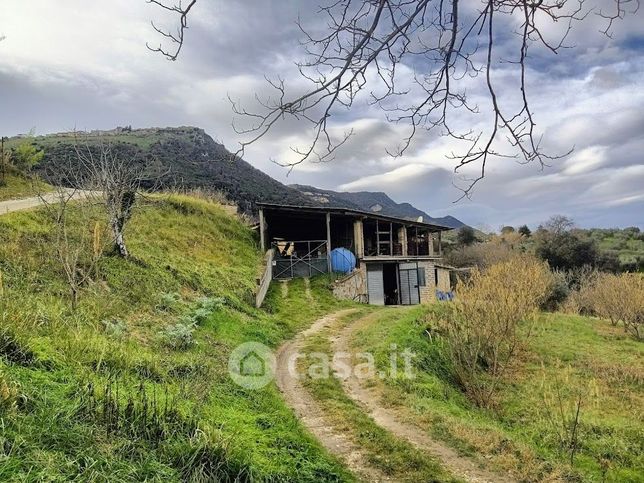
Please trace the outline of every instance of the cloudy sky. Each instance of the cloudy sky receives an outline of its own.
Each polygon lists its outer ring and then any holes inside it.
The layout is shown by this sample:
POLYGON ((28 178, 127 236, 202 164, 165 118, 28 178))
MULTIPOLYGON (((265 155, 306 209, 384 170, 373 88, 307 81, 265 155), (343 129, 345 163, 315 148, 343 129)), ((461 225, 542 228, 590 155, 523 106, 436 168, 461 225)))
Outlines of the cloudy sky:
MULTIPOLYGON (((522 166, 509 159, 494 160, 470 200, 452 203, 460 196, 449 153, 460 148, 454 141, 434 134, 422 134, 403 158, 391 158, 386 152, 400 142, 402 128, 387 123, 380 109, 361 104, 337 117, 333 129, 354 129, 355 135, 332 163, 300 165, 289 174, 271 160, 288 159, 289 147, 306 141, 307 132, 295 123, 285 123, 248 149, 244 159, 283 182, 309 184, 328 189, 351 191, 385 191, 398 202, 408 201, 434 216, 453 215, 470 224, 495 229, 504 224, 537 224, 553 214, 571 215, 580 226, 644 226, 644 12, 640 11, 616 25, 612 39, 601 34, 602 20, 593 14, 573 32, 568 42, 575 46, 555 56, 536 51, 529 72, 529 92, 544 145, 556 153, 575 147, 573 153, 542 170, 537 166, 522 166)), ((0 87, 0 134, 9 136, 35 129, 38 134, 76 129, 109 129, 121 124, 136 127, 193 125, 203 127, 211 136, 234 151, 241 138, 232 130, 233 113, 227 97, 252 105, 256 93, 263 97, 268 92, 265 77, 281 76, 298 89, 302 81, 295 75, 293 63, 304 58, 295 21, 299 16, 314 29, 319 18, 314 9, 320 0, 202 0, 195 6, 181 59, 172 63, 146 49, 145 44, 159 42, 149 20, 172 27, 174 20, 143 0, 1 0, 0 11, 0 87)), ((501 64, 494 71, 503 92, 517 88, 501 64)), ((482 119, 460 118, 455 121, 463 128, 485 122, 485 101, 482 97, 482 119)), ((473 79, 470 92, 480 96, 482 85, 473 79)), ((612 0, 597 0, 599 8, 612 6, 612 0)), ((422 66, 406 66, 410 75, 422 66)))

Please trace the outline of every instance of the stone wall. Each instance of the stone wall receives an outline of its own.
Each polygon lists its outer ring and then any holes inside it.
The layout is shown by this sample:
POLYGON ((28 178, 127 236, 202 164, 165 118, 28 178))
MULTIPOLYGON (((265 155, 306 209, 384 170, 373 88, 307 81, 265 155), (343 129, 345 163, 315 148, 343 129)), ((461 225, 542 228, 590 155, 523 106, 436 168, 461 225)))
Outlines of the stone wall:
POLYGON ((366 274, 366 264, 363 263, 351 273, 335 281, 333 285, 333 290, 334 296, 340 299, 348 299, 364 303, 368 302, 366 274))

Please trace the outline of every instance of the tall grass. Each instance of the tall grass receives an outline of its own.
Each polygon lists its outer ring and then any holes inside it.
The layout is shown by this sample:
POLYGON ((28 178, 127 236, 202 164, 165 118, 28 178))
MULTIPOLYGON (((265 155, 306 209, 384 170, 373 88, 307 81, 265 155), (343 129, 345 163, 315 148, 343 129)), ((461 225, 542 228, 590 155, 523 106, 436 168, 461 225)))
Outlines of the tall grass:
POLYGON ((306 299, 304 283, 292 282, 287 298, 273 288, 266 302, 272 313, 255 309, 251 302, 260 255, 254 233, 214 201, 178 195, 150 199, 132 218, 129 235, 132 261, 104 255, 96 271, 80 289, 77 309, 72 311, 63 274, 46 248, 52 226, 39 210, 0 217, 0 263, 4 292, 0 300, 0 392, 2 396, 0 447, 0 481, 50 480, 119 481, 337 481, 348 477, 346 470, 301 428, 273 385, 255 393, 236 386, 227 375, 227 355, 238 344, 252 339, 274 347, 336 304, 323 279, 312 281, 313 300, 306 299), (168 345, 164 336, 168 327, 188 321, 194 323, 193 344, 180 350, 168 345))

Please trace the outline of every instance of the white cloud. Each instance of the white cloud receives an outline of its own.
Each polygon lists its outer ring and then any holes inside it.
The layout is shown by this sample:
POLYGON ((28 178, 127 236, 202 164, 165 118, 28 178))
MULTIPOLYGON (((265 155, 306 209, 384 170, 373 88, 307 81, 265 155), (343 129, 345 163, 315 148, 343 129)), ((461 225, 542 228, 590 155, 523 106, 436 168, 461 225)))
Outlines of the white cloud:
MULTIPOLYGON (((451 204, 461 193, 452 186, 454 161, 447 158, 453 152, 463 152, 463 144, 422 130, 409 151, 402 158, 391 158, 385 151, 395 149, 406 132, 406 126, 390 124, 378 108, 362 102, 332 120, 331 132, 338 136, 351 127, 356 135, 339 150, 333 163, 300 165, 287 179, 285 170, 270 162, 270 158, 294 159, 287 148, 307 143, 307 125, 292 120, 278 125, 265 139, 248 149, 247 160, 280 180, 318 185, 323 188, 385 190, 399 201, 409 201, 433 215, 453 214, 473 224, 536 223, 556 212, 569 214, 583 223, 643 224, 644 204, 642 197, 644 154, 644 59, 640 53, 622 45, 625 39, 641 34, 642 12, 619 25, 612 40, 599 34, 600 18, 578 26, 570 40, 579 47, 556 57, 536 50, 529 74, 528 94, 532 100, 538 132, 544 132, 544 146, 557 154, 575 146, 575 152, 567 159, 553 161, 541 172, 536 165, 520 166, 508 159, 490 160, 487 177, 474 192, 474 202, 451 204)), ((58 131, 73 128, 107 128, 128 123, 137 126, 194 124, 202 127, 233 150, 240 139, 231 128, 233 117, 227 95, 251 108, 257 91, 261 98, 269 93, 263 75, 283 77, 296 93, 307 87, 292 64, 303 53, 295 39, 297 14, 314 25, 320 20, 311 13, 311 3, 258 0, 251 2, 198 2, 181 59, 173 63, 146 50, 145 43, 156 44, 160 40, 148 23, 151 19, 172 29, 177 19, 141 1, 115 0, 53 2, 49 0, 3 0, 0 4, 0 32, 7 37, 0 45, 0 104, 5 115, 0 119, 0 128, 5 135, 26 131, 34 125, 41 131, 58 131)), ((480 105, 482 115, 472 117, 461 112, 453 118, 454 126, 463 130, 485 128, 490 112, 481 79, 465 78, 462 84, 480 105)), ((493 74, 505 103, 518 92, 506 65, 500 65, 493 74)), ((413 67, 400 65, 400 72, 411 78, 413 67)), ((470 166, 461 173, 472 177, 479 167, 470 166)), ((402 89, 413 85, 409 82, 398 85, 402 89)))

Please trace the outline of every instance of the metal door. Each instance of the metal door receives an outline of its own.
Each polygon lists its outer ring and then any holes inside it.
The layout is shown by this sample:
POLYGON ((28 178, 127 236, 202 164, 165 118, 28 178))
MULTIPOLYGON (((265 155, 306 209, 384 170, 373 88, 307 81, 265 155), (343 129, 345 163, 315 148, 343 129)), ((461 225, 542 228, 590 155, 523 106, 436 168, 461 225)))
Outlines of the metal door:
POLYGON ((402 305, 414 305, 420 303, 418 272, 417 264, 411 263, 399 264, 400 292, 400 300, 402 305))
POLYGON ((382 264, 367 264, 367 278, 368 300, 369 304, 378 305, 384 305, 384 289, 383 268, 382 264))

